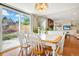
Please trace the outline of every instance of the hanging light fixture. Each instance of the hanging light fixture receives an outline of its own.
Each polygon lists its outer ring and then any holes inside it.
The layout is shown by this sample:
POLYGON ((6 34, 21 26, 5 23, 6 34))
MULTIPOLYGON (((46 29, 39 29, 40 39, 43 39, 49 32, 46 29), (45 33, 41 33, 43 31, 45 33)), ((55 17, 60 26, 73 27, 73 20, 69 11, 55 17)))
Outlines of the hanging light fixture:
POLYGON ((35 5, 35 9, 40 12, 44 11, 48 8, 48 4, 46 3, 36 3, 35 5))

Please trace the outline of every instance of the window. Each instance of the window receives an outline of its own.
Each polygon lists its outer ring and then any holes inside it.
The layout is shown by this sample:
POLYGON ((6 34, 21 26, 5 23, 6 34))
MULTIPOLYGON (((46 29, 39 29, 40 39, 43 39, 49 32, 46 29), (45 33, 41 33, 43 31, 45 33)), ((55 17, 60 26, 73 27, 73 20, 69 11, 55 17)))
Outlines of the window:
POLYGON ((3 37, 1 38, 0 39, 0 44, 1 42, 0 46, 1 44, 0 48, 2 46, 1 50, 4 50, 12 48, 18 45, 19 45, 18 35, 19 31, 28 31, 26 32, 30 31, 31 26, 30 28, 30 22, 31 16, 27 14, 25 14, 21 12, 8 8, 4 6, 2 6, 0 10, 1 10, 0 19, 0 24, 2 24, 1 29, 0 27, 0 31, 3 33, 1 33, 0 37, 3 37), (2 31, 1 30, 2 27, 2 31))
POLYGON ((20 25, 21 29, 19 30, 24 31, 25 31, 29 32, 30 30, 30 16, 28 15, 21 15, 20 18, 20 25))
POLYGON ((6 9, 2 9, 3 18, 2 21, 2 32, 3 30, 2 34, 3 32, 2 36, 3 38, 1 39, 6 40, 12 40, 17 38, 18 28, 18 23, 19 21, 18 20, 17 13, 11 10, 6 9))

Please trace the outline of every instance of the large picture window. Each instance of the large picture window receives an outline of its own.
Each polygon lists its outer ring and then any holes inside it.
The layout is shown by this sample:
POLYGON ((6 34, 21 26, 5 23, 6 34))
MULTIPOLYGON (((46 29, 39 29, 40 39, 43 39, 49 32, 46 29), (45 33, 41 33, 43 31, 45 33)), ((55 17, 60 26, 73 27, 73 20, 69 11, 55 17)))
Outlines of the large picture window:
POLYGON ((13 11, 6 9, 2 9, 3 18, 2 21, 2 25, 3 33, 2 31, 3 35, 2 34, 3 38, 1 39, 6 40, 16 39, 17 38, 18 26, 18 20, 17 13, 13 11))

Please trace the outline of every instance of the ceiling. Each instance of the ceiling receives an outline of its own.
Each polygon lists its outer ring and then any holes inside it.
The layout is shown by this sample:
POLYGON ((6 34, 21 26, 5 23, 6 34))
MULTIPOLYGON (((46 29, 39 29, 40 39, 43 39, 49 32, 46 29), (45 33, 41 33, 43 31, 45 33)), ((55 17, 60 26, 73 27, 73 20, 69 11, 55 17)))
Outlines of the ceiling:
POLYGON ((13 7, 17 8, 28 13, 36 14, 41 15, 43 15, 53 19, 53 18, 56 19, 66 18, 70 18, 74 16, 76 16, 77 17, 79 13, 79 3, 48 3, 48 9, 43 12, 38 12, 35 8, 35 3, 10 3, 6 4, 9 5, 13 7))

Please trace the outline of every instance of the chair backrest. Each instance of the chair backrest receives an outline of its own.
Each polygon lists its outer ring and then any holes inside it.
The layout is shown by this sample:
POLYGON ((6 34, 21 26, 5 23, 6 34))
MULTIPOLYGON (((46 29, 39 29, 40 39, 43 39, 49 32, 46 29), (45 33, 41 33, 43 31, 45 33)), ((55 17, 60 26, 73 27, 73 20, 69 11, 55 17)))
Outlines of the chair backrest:
POLYGON ((38 34, 30 33, 29 34, 29 41, 30 47, 29 52, 33 52, 36 53, 37 52, 38 53, 40 49, 40 45, 41 47, 42 45, 43 44, 39 35, 38 34), (34 49, 36 50, 33 50, 34 49))
POLYGON ((41 42, 41 39, 39 35, 38 34, 30 33, 29 33, 29 40, 31 44, 31 46, 34 46, 41 42))
POLYGON ((22 45, 27 44, 28 36, 28 31, 27 33, 23 32, 20 32, 18 36, 19 36, 19 41, 21 46, 22 45))
POLYGON ((62 50, 63 51, 65 39, 66 32, 64 32, 62 38, 58 43, 59 46, 62 50))

